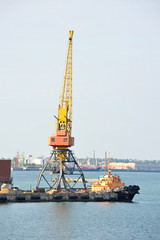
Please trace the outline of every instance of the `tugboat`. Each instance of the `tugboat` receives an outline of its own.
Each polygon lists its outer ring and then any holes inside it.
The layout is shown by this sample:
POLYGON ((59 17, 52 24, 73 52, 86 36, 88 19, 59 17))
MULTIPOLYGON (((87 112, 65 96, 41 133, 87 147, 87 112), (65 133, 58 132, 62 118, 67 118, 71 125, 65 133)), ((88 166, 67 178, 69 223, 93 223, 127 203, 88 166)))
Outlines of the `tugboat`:
POLYGON ((133 185, 125 186, 125 183, 121 182, 121 180, 119 175, 113 175, 111 174, 110 163, 110 156, 109 154, 108 170, 108 174, 101 175, 98 180, 98 181, 93 182, 91 185, 91 192, 96 194, 103 195, 105 195, 102 197, 105 197, 110 193, 116 194, 115 201, 124 201, 131 202, 135 194, 139 194, 138 190, 139 191, 140 190, 139 186, 135 185, 133 185))
POLYGON ((109 156, 108 170, 108 174, 101 175, 98 180, 98 181, 92 183, 91 187, 91 191, 94 192, 109 190, 119 188, 121 188, 125 186, 125 183, 122 183, 119 175, 114 175, 116 174, 112 175, 111 173, 110 164, 110 158, 109 156))

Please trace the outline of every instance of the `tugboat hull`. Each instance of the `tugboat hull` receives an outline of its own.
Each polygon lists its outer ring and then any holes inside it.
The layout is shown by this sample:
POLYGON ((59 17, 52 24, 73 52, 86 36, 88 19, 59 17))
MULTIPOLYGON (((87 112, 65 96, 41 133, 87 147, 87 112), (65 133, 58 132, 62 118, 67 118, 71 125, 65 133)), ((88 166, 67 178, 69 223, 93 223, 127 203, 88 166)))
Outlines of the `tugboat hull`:
POLYGON ((133 186, 131 185, 127 187, 126 185, 122 190, 123 191, 119 191, 118 194, 118 200, 121 201, 131 202, 133 199, 135 195, 135 194, 139 194, 139 190, 140 190, 139 186, 133 185, 133 186))

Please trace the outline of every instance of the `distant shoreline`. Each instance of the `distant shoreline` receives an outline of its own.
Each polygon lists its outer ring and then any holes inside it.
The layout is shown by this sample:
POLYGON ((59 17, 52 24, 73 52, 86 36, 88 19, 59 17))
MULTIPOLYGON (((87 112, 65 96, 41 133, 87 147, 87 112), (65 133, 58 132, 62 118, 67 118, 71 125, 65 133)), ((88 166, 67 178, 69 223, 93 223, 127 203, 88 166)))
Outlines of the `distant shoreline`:
MULTIPOLYGON (((126 169, 111 169, 113 173, 114 172, 156 172, 160 173, 160 172, 159 168, 158 170, 140 170, 128 169, 130 170, 126 169)), ((31 170, 31 168, 23 170, 22 168, 15 168, 11 171, 38 171, 40 172, 41 170, 37 168, 32 168, 31 170)), ((84 170, 82 169, 83 172, 103 172, 107 171, 103 169, 99 170, 95 170, 91 169, 84 170)))

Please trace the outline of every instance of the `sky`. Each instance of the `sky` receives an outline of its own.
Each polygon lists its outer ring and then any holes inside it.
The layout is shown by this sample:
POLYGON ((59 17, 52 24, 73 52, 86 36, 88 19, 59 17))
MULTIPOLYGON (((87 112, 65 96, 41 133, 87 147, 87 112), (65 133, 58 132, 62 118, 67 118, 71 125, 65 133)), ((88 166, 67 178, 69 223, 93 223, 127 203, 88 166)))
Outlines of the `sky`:
POLYGON ((160 0, 104 0, 94 1, 84 0, 78 1, 66 0, 0 0, 0 110, 1 114, 0 125, 0 157, 13 158, 17 151, 38 156, 49 156, 52 149, 48 144, 48 137, 55 133, 55 122, 54 115, 58 115, 58 106, 60 98, 64 74, 67 53, 69 30, 74 30, 73 43, 73 124, 72 135, 75 139, 75 146, 71 148, 77 157, 92 157, 95 150, 95 157, 104 158, 105 151, 110 152, 111 156, 117 158, 160 160, 160 58, 160 0))

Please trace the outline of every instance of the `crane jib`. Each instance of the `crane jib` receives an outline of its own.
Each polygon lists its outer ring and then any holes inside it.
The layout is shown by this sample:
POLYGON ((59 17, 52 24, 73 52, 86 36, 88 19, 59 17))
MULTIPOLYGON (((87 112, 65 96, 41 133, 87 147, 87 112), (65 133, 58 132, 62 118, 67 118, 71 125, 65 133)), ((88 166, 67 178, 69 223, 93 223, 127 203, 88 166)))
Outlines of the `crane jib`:
POLYGON ((52 136, 48 138, 48 145, 52 146, 53 148, 60 147, 70 147, 74 145, 74 139, 71 135, 72 131, 72 46, 73 30, 69 32, 69 44, 68 48, 66 64, 62 90, 60 102, 58 109, 58 115, 56 127, 56 136, 52 136))

